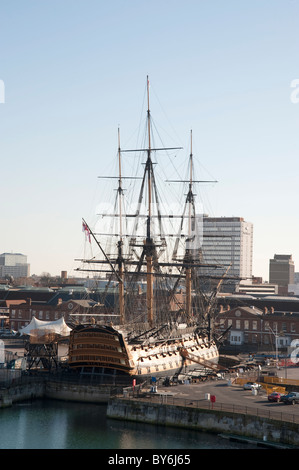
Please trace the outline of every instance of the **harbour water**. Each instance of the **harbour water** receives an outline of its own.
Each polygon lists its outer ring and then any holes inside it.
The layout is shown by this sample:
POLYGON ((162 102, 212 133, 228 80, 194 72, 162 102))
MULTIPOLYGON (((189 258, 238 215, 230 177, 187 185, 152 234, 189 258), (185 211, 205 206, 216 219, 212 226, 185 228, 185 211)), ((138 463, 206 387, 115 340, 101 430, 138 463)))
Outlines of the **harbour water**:
POLYGON ((231 442, 216 435, 195 431, 114 420, 106 418, 106 406, 102 405, 66 402, 51 400, 36 400, 15 404, 11 407, 0 410, 0 449, 245 449, 256 448, 254 444, 231 442))

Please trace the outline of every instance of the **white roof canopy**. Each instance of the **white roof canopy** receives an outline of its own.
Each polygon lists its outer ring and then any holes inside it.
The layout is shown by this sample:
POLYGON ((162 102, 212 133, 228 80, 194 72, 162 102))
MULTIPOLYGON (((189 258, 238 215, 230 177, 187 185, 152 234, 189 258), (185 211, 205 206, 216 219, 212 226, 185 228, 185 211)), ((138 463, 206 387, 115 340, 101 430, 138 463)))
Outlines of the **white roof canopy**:
POLYGON ((54 333, 63 336, 69 336, 71 329, 65 324, 64 318, 60 318, 59 320, 55 321, 42 321, 37 319, 33 317, 30 323, 26 326, 20 329, 19 331, 21 335, 25 334, 30 335, 35 335, 40 334, 42 335, 50 333, 54 333))

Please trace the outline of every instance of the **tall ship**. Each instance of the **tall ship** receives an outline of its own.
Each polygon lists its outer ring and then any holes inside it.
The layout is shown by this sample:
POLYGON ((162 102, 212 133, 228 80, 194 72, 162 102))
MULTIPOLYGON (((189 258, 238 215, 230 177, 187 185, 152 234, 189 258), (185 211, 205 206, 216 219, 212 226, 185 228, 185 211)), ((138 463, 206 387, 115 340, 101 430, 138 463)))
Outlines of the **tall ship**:
POLYGON ((98 251, 98 255, 78 260, 82 263, 77 271, 90 272, 99 277, 105 273, 107 284, 113 285, 117 300, 109 314, 91 318, 88 322, 78 321, 70 333, 69 352, 69 368, 82 372, 114 375, 136 378, 176 376, 183 371, 204 368, 219 370, 219 354, 214 331, 214 311, 216 307, 216 294, 224 278, 214 279, 213 289, 208 292, 203 291, 201 281, 206 274, 201 248, 203 233, 203 214, 197 213, 193 188, 198 181, 194 179, 191 130, 191 149, 188 164, 188 179, 166 180, 170 184, 188 184, 188 192, 180 202, 180 213, 165 212, 165 201, 161 201, 156 176, 156 156, 158 152, 176 151, 179 147, 155 146, 150 103, 149 81, 147 76, 146 99, 147 103, 144 144, 137 149, 121 149, 120 133, 118 129, 118 167, 115 212, 102 214, 101 220, 93 230, 83 218, 83 229, 85 234, 98 251), (141 164, 140 176, 123 176, 122 159, 125 152, 135 152, 141 164), (123 183, 130 178, 140 187, 132 213, 125 211, 123 183), (112 231, 103 221, 109 217, 116 222, 112 231), (109 246, 105 243, 110 238, 109 246))

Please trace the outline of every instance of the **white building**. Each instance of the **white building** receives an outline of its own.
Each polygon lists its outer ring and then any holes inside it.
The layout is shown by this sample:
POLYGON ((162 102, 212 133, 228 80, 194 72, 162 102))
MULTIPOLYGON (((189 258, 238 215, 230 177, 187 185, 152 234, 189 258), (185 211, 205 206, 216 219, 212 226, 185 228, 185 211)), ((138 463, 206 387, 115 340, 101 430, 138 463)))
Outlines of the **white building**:
POLYGON ((27 262, 27 256, 19 253, 2 253, 0 256, 0 277, 3 278, 6 276, 11 276, 15 278, 24 277, 30 277, 30 266, 27 262))
POLYGON ((239 285, 235 287, 237 292, 241 294, 252 295, 277 295, 278 293, 278 284, 261 283, 241 281, 239 285))
POLYGON ((220 275, 224 273, 231 264, 228 276, 236 276, 245 279, 250 279, 252 276, 253 250, 253 224, 244 220, 243 218, 235 217, 226 217, 214 218, 205 216, 203 220, 203 244, 202 248, 204 264, 217 264, 223 266, 222 270, 218 269, 214 272, 220 275))

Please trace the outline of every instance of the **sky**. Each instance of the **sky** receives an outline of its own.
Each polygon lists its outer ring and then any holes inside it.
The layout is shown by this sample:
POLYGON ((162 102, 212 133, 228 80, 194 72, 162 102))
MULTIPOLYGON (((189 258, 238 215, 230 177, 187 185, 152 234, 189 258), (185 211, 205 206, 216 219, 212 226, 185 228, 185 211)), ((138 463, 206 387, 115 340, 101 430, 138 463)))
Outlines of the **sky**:
MULTIPOLYGON (((242 217, 253 224, 253 275, 269 279, 269 260, 276 254, 291 254, 295 263, 295 270, 299 271, 299 217, 297 211, 299 196, 299 63, 299 0, 158 0, 58 0, 0 0, 0 97, 1 213, 0 252, 25 253, 33 274, 49 273, 58 276, 64 269, 71 276, 78 264, 75 260, 83 256, 86 244, 82 230, 82 217, 93 225, 100 205, 111 200, 103 194, 104 182, 97 176, 111 174, 117 167, 118 127, 120 128, 122 147, 135 146, 144 105, 147 74, 150 81, 151 111, 155 124, 163 130, 163 141, 166 145, 183 147, 182 151, 167 157, 161 165, 162 173, 173 176, 172 166, 177 163, 181 176, 190 151, 190 129, 193 137, 193 150, 200 178, 216 179, 218 183, 201 186, 197 195, 209 216, 242 217)), ((123 166, 131 164, 127 156, 123 166)))

